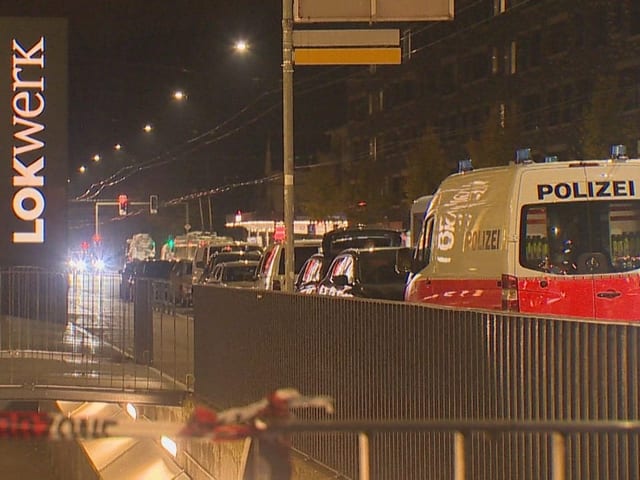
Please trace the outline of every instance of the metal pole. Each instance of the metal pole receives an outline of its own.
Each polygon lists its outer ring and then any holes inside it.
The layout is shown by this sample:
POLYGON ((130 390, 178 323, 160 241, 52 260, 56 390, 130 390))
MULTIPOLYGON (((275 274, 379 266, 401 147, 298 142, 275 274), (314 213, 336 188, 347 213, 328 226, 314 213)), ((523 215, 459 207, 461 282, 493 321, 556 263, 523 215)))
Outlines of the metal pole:
POLYGON ((213 224, 213 214, 211 197, 209 195, 208 199, 209 215, 209 231, 213 232, 214 231, 213 224))
POLYGON ((99 238, 99 223, 98 206, 98 202, 96 202, 95 205, 95 238, 99 238))
POLYGON ((284 292, 293 292, 294 276, 294 161, 293 126, 293 6, 292 0, 283 0, 283 16, 282 20, 283 40, 283 60, 282 64, 283 86, 283 153, 284 157, 283 172, 283 199, 285 234, 285 273, 284 292))
POLYGON ((201 197, 198 198, 199 204, 200 215, 201 225, 201 230, 204 231, 205 231, 204 213, 203 210, 202 201, 201 197))

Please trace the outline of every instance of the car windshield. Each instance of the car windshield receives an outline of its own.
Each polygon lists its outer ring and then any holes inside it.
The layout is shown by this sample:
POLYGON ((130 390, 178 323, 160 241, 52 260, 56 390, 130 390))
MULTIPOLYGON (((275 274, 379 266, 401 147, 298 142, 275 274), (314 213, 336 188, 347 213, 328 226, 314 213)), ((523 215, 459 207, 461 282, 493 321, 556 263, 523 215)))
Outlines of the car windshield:
POLYGON ((396 249, 390 249, 388 250, 383 250, 361 251, 359 258, 359 270, 361 283, 374 284, 404 283, 406 279, 405 274, 397 271, 395 266, 396 260, 396 249))
POLYGON ((235 266, 226 266, 223 272, 222 281, 227 282, 252 281, 254 278, 256 267, 256 265, 250 264, 249 265, 235 266))
POLYGON ((144 265, 143 274, 142 276, 152 278, 168 278, 171 270, 173 266, 173 263, 169 261, 151 261, 153 262, 148 262, 144 265))
POLYGON ((524 206, 522 214, 520 257, 520 264, 526 268, 551 273, 566 275, 578 275, 623 272, 640 268, 640 201, 613 201, 611 202, 574 202, 524 206))

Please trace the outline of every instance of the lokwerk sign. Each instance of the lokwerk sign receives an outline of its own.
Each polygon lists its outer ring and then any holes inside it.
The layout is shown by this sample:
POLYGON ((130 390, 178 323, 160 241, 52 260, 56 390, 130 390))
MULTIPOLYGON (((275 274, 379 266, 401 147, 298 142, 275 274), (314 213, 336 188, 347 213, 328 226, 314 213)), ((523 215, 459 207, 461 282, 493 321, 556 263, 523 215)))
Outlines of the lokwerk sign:
POLYGON ((0 18, 0 169, 0 198, 2 225, 0 229, 0 267, 18 265, 52 267, 64 257, 67 231, 66 204, 68 142, 67 132, 67 23, 65 19, 23 18, 0 18))

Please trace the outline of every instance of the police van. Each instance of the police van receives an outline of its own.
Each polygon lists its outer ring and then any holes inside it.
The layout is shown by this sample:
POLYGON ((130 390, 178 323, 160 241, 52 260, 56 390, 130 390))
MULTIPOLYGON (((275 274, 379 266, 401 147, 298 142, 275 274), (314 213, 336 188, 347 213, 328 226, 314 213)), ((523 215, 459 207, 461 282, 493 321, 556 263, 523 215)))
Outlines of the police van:
POLYGON ((412 302, 601 320, 627 322, 640 320, 640 160, 628 158, 617 152, 613 159, 534 163, 526 157, 506 166, 464 171, 447 177, 436 192, 427 211, 410 268, 411 272, 405 293, 405 300, 412 302))

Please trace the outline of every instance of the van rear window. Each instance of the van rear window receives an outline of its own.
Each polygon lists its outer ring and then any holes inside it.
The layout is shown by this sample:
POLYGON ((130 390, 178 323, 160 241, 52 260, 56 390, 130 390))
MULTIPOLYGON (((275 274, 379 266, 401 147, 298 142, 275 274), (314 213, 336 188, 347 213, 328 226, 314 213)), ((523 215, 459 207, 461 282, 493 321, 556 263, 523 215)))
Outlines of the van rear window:
POLYGON ((565 275, 582 275, 623 272, 640 269, 640 201, 622 201, 600 202, 568 202, 549 204, 528 205, 523 207, 521 216, 520 263, 523 267, 544 272, 565 275))

